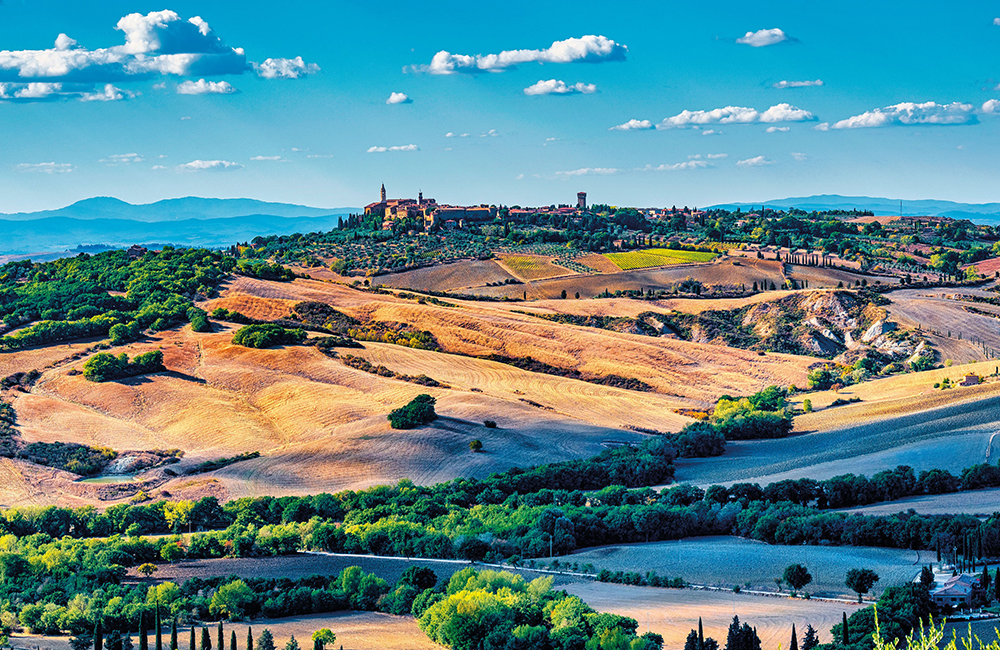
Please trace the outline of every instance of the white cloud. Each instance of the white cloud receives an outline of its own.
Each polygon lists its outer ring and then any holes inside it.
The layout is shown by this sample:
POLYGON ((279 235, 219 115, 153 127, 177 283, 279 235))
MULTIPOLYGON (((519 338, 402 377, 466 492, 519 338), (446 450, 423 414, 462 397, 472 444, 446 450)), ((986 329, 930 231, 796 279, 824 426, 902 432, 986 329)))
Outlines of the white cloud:
POLYGON ((397 104, 412 103, 412 101, 406 94, 397 92, 391 92, 390 97, 386 100, 386 104, 392 105, 393 104, 397 104))
POLYGON ((68 173, 74 170, 73 165, 65 163, 46 162, 33 164, 24 163, 16 165, 15 169, 20 172, 53 174, 56 173, 68 173))
POLYGON ((489 131, 482 133, 478 136, 482 138, 487 137, 499 137, 499 133, 494 129, 490 129, 489 131))
POLYGON ((765 156, 761 155, 751 158, 738 161, 736 166, 747 167, 753 167, 773 164, 775 161, 767 159, 765 156))
POLYGON ((707 160, 708 159, 724 159, 728 157, 728 154, 724 153, 721 153, 717 154, 710 154, 706 155, 707 160))
MULTIPOLYGON (((0 83, 23 84, 12 91, 27 89, 20 101, 41 101, 74 97, 86 101, 115 101, 133 95, 111 84, 160 76, 199 77, 233 74, 240 75, 252 70, 266 79, 295 78, 318 71, 318 65, 305 63, 299 56, 294 59, 267 59, 261 64, 249 62, 242 48, 228 46, 214 32, 206 21, 197 16, 185 20, 172 10, 127 14, 117 22, 116 29, 124 34, 124 44, 89 50, 61 32, 50 49, 0 50, 0 83), (37 88, 28 88, 32 83, 73 84, 73 88, 44 94, 37 88)), ((234 92, 227 83, 223 89, 207 90, 193 94, 209 92, 234 92)))
POLYGON ((835 129, 845 129, 879 127, 894 125, 950 125, 973 124, 978 121, 973 105, 955 102, 948 104, 903 102, 892 106, 872 110, 834 123, 829 127, 835 129))
POLYGON ((117 154, 111 155, 106 159, 102 159, 97 162, 108 163, 113 165, 137 163, 145 162, 145 159, 140 155, 136 153, 128 153, 124 154, 117 154))
POLYGON ((814 130, 821 131, 828 131, 830 128, 830 124, 827 122, 823 122, 813 127, 814 130))
POLYGON ((612 175, 620 172, 621 170, 614 168, 582 168, 570 171, 559 171, 555 172, 556 176, 564 179, 574 177, 590 175, 612 175))
POLYGON ((524 174, 522 173, 515 177, 515 180, 523 180, 524 178, 524 174))
POLYGON ((195 172, 206 171, 227 171, 240 169, 243 166, 235 162, 222 160, 195 160, 188 163, 182 164, 178 166, 178 170, 183 171, 195 172))
POLYGON ((785 127, 771 126, 766 129, 766 133, 784 132, 788 132, 791 128, 786 126, 785 127))
POLYGON ((772 85, 773 88, 782 89, 793 88, 812 87, 823 86, 824 82, 818 79, 816 80, 792 81, 783 80, 772 85))
POLYGON ((800 162, 803 161, 807 160, 808 157, 803 153, 794 152, 790 154, 795 160, 800 162))
POLYGON ((713 129, 709 129, 707 130, 703 130, 702 133, 703 136, 719 135, 723 134, 722 133, 713 129))
POLYGON ((282 156, 265 156, 260 155, 249 158, 252 161, 286 161, 282 156))
POLYGON ((984 113, 1000 113, 1000 100, 992 99, 987 101, 982 105, 981 110, 984 113))
POLYGON ((462 138, 468 137, 471 135, 468 133, 464 133, 458 134, 451 132, 449 132, 445 134, 446 139, 447 138, 459 137, 462 138))
POLYGON ((35 81, 90 83, 109 83, 130 78, 140 78, 156 75, 241 74, 249 68, 242 48, 230 48, 198 17, 185 21, 174 11, 159 11, 144 15, 136 13, 127 15, 118 21, 116 29, 125 34, 125 44, 92 50, 77 46, 76 40, 60 33, 52 49, 0 51, 0 81, 30 82, 35 81))
POLYGON ((305 63, 300 55, 293 59, 281 58, 269 58, 261 63, 252 63, 253 67, 259 77, 266 79, 297 79, 320 71, 320 67, 313 63, 305 63))
POLYGON ((994 18, 993 25, 998 26, 1000 26, 1000 17, 994 18))
POLYGON ((698 159, 694 159, 684 162, 669 164, 662 164, 656 167, 647 165, 639 171, 670 171, 694 169, 709 168, 714 166, 703 160, 698 159))
POLYGON ((595 84, 587 84, 580 82, 571 85, 567 85, 564 81, 553 79, 548 80, 541 80, 523 90, 524 94, 529 95, 543 95, 558 94, 562 95, 579 94, 591 94, 597 92, 597 88, 595 84))
POLYGON ((336 157, 332 154, 310 154, 306 157, 310 159, 316 159, 332 158, 336 157))
POLYGON ((743 37, 736 40, 737 43, 749 45, 753 47, 761 47, 775 44, 789 40, 788 35, 780 29, 776 28, 770 29, 762 29, 755 32, 748 31, 743 37))
POLYGON ((229 82, 223 81, 216 82, 200 79, 197 81, 185 81, 177 86, 177 93, 188 95, 223 94, 230 94, 239 92, 229 82))
POLYGON ((560 138, 554 137, 550 137, 545 139, 545 142, 552 142, 560 140, 560 138))
POLYGON ((86 88, 87 84, 64 84, 60 82, 31 82, 26 84, 12 83, 0 83, 0 101, 30 102, 64 100, 76 98, 82 101, 115 101, 134 96, 131 92, 123 91, 112 84, 107 84, 99 91, 80 90, 86 88))
POLYGON ((787 103, 782 103, 773 106, 762 112, 752 108, 729 106, 706 111, 702 110, 694 111, 685 110, 674 116, 665 119, 657 125, 656 129, 682 128, 690 126, 711 124, 766 123, 804 121, 814 120, 815 116, 808 111, 798 108, 787 103))
POLYGON ((373 146, 368 149, 366 153, 380 153, 385 152, 408 151, 418 151, 419 149, 416 145, 412 144, 407 145, 403 145, 384 147, 386 146, 373 146))
POLYGON ((162 165, 155 165, 151 167, 151 170, 162 170, 166 169, 166 167, 162 165))
POLYGON ((655 128, 651 121, 647 120, 642 120, 632 119, 627 122, 612 127, 608 130, 617 131, 644 130, 649 130, 655 128))
POLYGON ((507 50, 497 54, 475 55, 454 54, 443 50, 435 54, 429 65, 411 66, 412 71, 439 74, 498 72, 526 63, 566 63, 578 61, 588 62, 621 61, 626 58, 627 47, 603 36, 587 35, 580 38, 571 38, 561 41, 556 41, 548 48, 541 50, 507 50))

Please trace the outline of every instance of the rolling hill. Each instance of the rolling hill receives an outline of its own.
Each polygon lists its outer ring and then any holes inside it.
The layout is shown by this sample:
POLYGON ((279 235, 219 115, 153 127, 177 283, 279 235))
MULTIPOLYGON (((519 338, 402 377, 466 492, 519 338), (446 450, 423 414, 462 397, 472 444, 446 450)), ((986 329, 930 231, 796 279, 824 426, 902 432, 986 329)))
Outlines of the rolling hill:
MULTIPOLYGON (((709 208, 734 209, 738 207, 744 210, 762 205, 774 208, 786 208, 793 207, 808 211, 837 210, 870 210, 876 215, 900 215, 900 199, 859 196, 844 196, 835 194, 777 199, 751 203, 737 202, 716 204, 709 208)), ((958 219, 967 219, 981 223, 993 223, 1000 222, 1000 203, 971 204, 940 200, 927 199, 923 200, 902 200, 902 214, 909 216, 943 216, 958 219)))

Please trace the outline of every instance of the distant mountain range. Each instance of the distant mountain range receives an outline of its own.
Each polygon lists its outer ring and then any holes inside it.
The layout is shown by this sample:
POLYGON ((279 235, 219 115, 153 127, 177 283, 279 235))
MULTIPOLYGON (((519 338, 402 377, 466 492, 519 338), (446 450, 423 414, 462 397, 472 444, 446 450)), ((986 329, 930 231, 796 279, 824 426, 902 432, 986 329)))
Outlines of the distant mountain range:
MULTIPOLYGON (((837 195, 814 195, 816 196, 787 198, 751 203, 730 203, 720 204, 710 207, 734 210, 737 206, 744 210, 753 207, 759 208, 763 205, 772 208, 788 208, 793 207, 808 211, 819 210, 869 210, 879 216, 900 214, 900 200, 875 197, 853 197, 837 195)), ((970 204, 939 200, 902 200, 902 214, 908 216, 941 216, 959 219, 968 219, 974 222, 988 224, 1000 223, 1000 203, 970 204)))
POLYGON ((62 209, 28 213, 0 214, 0 255, 23 255, 67 251, 76 252, 77 247, 121 247, 133 244, 152 245, 168 244, 190 246, 220 247, 261 236, 330 230, 337 227, 339 217, 361 211, 351 207, 325 209, 289 204, 264 202, 250 199, 211 199, 192 197, 164 200, 149 204, 135 205, 110 197, 96 197, 77 202, 62 209))

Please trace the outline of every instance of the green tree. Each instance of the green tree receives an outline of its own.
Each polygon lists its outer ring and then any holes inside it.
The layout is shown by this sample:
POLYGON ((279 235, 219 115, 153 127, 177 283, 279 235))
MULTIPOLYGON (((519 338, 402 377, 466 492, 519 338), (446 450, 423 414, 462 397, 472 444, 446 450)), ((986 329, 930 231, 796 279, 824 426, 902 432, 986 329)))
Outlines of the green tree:
POLYGON ((819 643, 818 635, 815 629, 808 623, 804 634, 801 646, 801 650, 813 650, 819 643))
POLYGON ((336 640, 336 635, 328 628, 323 628, 315 631, 312 636, 313 641, 318 644, 318 650, 325 650, 325 646, 328 644, 332 645, 336 640))
POLYGON ((248 625, 247 636, 247 642, 246 646, 247 650, 254 650, 254 640, 252 634, 252 628, 248 625))
POLYGON ((300 647, 293 634, 286 644, 283 650, 300 650, 300 647))
POLYGON ((862 596, 869 591, 879 579, 879 575, 870 569, 864 568, 860 569, 857 568, 848 570, 845 580, 845 585, 850 589, 858 594, 858 603, 862 602, 862 596))
POLYGON ((796 631, 794 623, 793 623, 792 627, 790 644, 789 645, 789 650, 798 650, 798 643, 796 635, 796 631))
POLYGON ((93 636, 94 650, 103 650, 104 645, 103 642, 103 631, 102 626, 100 620, 98 620, 95 625, 93 636))
POLYGON ((237 638, 235 630, 232 630, 230 638, 230 650, 238 650, 237 643, 237 638))
POLYGON ((435 398, 427 394, 418 395, 406 405, 390 412, 387 418, 394 429, 412 429, 429 423, 438 418, 434 408, 436 402, 435 398))
POLYGON ((170 646, 170 650, 179 650, 178 639, 177 621, 176 618, 173 618, 171 623, 170 646))
POLYGON ((212 650, 212 644, 209 631, 208 631, 207 627, 202 627, 201 632, 201 643, 200 650, 212 650))
POLYGON ((483 444, 479 439, 475 439, 469 442, 470 450, 474 452, 481 452, 483 448, 483 444))
POLYGON ((148 650, 148 633, 144 613, 140 611, 138 629, 139 637, 139 650, 148 650))
POLYGON ((812 577, 805 566, 801 564, 792 564, 785 568, 783 575, 783 579, 791 586, 793 590, 797 591, 801 589, 812 581, 812 577))
MULTIPOLYGON (((210 613, 234 620, 242 618, 247 615, 247 608, 255 601, 255 595, 252 589, 242 580, 238 579, 220 586, 212 596, 209 607, 210 613)), ((222 631, 221 620, 219 633, 221 638, 222 631)))
POLYGON ((270 631, 266 627, 262 632, 256 644, 255 650, 275 650, 274 640, 270 631))
POLYGON ((218 650, 225 650, 225 641, 224 634, 223 623, 221 620, 218 622, 217 635, 217 644, 218 650))

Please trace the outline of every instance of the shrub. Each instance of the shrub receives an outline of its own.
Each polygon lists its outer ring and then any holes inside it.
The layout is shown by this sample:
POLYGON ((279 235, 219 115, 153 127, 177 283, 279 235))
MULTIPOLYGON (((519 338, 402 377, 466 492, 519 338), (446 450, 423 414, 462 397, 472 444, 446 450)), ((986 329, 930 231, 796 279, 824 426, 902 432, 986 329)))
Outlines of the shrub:
POLYGON ((480 452, 483 448, 483 444, 479 439, 475 439, 469 442, 469 446, 471 451, 476 452, 480 452))
POLYGON ((123 353, 117 357, 108 353, 99 353, 92 356, 84 363, 83 370, 84 378, 94 382, 102 382, 156 372, 164 370, 162 351, 157 350, 135 356, 130 362, 127 354, 123 353))
POLYGON ((497 424, 495 421, 491 420, 485 420, 483 425, 487 428, 493 429, 497 428, 497 424))
POLYGON ((412 429, 429 423, 437 419, 434 407, 436 399, 428 394, 420 394, 406 405, 392 411, 387 417, 392 427, 396 429, 412 429))
POLYGON ((252 324, 240 328, 233 337, 232 343, 246 347, 262 349, 280 345, 301 343, 306 337, 305 331, 297 328, 291 329, 272 324, 252 324))

